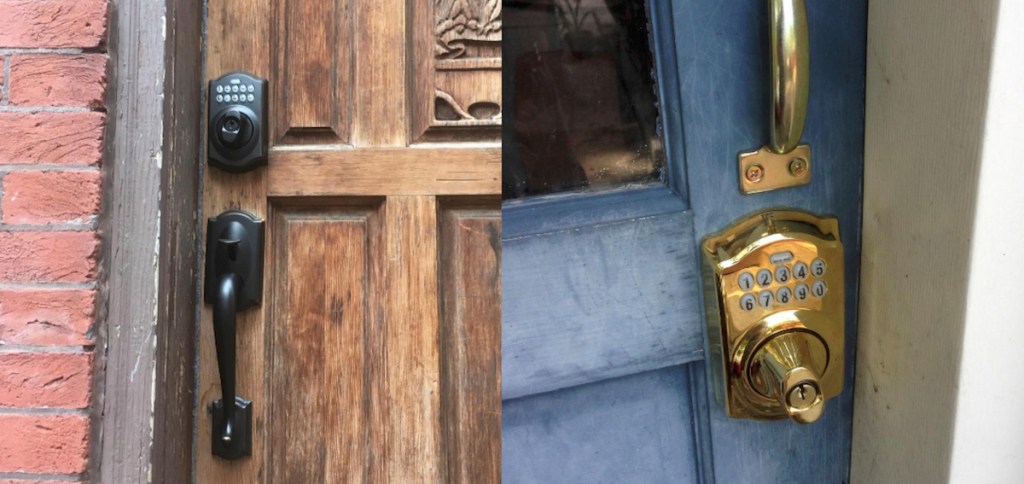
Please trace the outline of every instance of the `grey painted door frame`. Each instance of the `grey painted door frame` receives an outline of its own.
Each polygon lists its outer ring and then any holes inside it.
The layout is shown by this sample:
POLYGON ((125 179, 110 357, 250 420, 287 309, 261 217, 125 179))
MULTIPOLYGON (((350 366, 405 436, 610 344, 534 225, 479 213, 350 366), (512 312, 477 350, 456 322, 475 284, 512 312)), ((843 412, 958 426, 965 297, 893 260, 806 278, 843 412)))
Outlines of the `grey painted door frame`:
POLYGON ((103 239, 100 294, 101 305, 97 312, 97 356, 94 385, 92 443, 89 476, 95 482, 190 482, 192 478, 192 446, 196 303, 197 224, 200 164, 201 63, 203 0, 164 1, 112 0, 110 14, 108 117, 104 171, 104 204, 101 231, 103 239))

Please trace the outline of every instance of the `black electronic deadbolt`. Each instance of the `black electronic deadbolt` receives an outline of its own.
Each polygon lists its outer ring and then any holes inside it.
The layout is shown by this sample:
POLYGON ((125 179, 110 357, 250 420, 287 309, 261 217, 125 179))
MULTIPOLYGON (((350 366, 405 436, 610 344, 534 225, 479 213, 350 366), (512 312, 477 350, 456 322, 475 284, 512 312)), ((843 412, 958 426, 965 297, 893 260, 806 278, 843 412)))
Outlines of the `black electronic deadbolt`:
POLYGON ((208 148, 210 164, 228 172, 245 172, 267 164, 268 146, 267 97, 267 81, 243 72, 234 72, 210 82, 209 95, 208 148))

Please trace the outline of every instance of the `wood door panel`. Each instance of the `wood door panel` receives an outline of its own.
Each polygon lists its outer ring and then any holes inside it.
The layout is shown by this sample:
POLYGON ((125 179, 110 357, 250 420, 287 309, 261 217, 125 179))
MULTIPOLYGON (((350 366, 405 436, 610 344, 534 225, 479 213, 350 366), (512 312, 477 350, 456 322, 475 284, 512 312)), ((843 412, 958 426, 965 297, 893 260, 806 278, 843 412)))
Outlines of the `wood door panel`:
POLYGON ((499 140, 502 115, 501 68, 502 64, 501 47, 502 29, 501 0, 425 0, 412 2, 411 19, 414 26, 412 48, 413 59, 412 141, 452 141, 499 140))
POLYGON ((366 397, 370 377, 367 352, 372 348, 367 337, 377 286, 374 254, 380 251, 380 219, 377 207, 341 207, 311 211, 287 209, 275 211, 273 229, 277 236, 270 274, 274 274, 271 307, 271 365, 269 412, 270 482, 362 482, 367 476, 369 466, 368 443, 369 401, 366 397))
POLYGON ((270 178, 270 195, 285 197, 334 195, 482 195, 500 192, 501 151, 499 147, 459 148, 393 148, 319 151, 283 150, 272 153, 269 170, 270 178))
POLYGON ((487 17, 487 38, 447 39, 454 45, 466 42, 468 57, 491 59, 452 61, 464 70, 457 98, 473 103, 500 96, 500 3, 496 0, 332 0, 220 0, 208 3, 206 72, 209 80, 239 69, 269 80, 270 166, 238 175, 207 167, 204 172, 203 219, 237 208, 267 220, 263 304, 238 314, 237 394, 253 401, 253 456, 230 462, 210 454, 211 428, 206 406, 221 397, 209 305, 203 305, 200 332, 196 458, 196 482, 445 482, 451 472, 467 482, 495 482, 500 441, 498 380, 500 288, 477 286, 496 283, 497 259, 488 239, 475 239, 476 231, 498 227, 501 153, 497 138, 500 117, 486 121, 493 136, 481 137, 471 124, 444 127, 447 142, 409 146, 420 137, 416 124, 433 116, 438 5, 475 11, 461 20, 487 17), (464 234, 444 222, 457 215, 475 230, 464 234), (460 331, 474 335, 470 347, 456 337, 460 331), (469 303, 457 299, 466 293, 480 296, 469 303), (444 297, 454 312, 440 312, 444 297))
POLYGON ((454 203, 441 205, 441 308, 442 390, 445 402, 442 417, 442 425, 446 430, 448 462, 448 482, 461 483, 500 482, 501 411, 501 358, 499 350, 501 338, 501 215, 496 201, 489 206, 461 206, 454 203))
POLYGON ((284 142, 318 141, 322 142, 347 143, 349 139, 349 125, 351 121, 348 108, 351 102, 353 21, 351 17, 351 0, 337 0, 329 2, 318 0, 283 0, 278 2, 276 39, 278 59, 275 69, 277 80, 273 87, 274 94, 270 111, 277 114, 276 139, 286 138, 284 142))

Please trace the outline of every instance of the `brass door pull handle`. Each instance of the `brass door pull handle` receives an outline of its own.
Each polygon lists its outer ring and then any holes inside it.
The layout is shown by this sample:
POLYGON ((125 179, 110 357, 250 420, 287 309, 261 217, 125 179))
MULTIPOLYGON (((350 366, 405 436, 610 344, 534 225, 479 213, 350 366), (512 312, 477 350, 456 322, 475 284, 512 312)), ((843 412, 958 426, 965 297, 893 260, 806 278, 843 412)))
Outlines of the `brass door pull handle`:
POLYGON ((758 151, 740 154, 739 159, 741 191, 748 194, 763 192, 785 187, 802 185, 810 182, 810 146, 799 144, 806 122, 809 95, 810 69, 809 31, 805 0, 770 0, 769 8, 771 64, 771 115, 770 142, 758 151))
POLYGON ((804 0, 771 0, 770 12, 771 52, 771 74, 772 123, 770 149, 777 154, 785 154, 791 152, 798 147, 805 125, 808 103, 810 74, 809 65, 810 59, 808 25, 804 0))

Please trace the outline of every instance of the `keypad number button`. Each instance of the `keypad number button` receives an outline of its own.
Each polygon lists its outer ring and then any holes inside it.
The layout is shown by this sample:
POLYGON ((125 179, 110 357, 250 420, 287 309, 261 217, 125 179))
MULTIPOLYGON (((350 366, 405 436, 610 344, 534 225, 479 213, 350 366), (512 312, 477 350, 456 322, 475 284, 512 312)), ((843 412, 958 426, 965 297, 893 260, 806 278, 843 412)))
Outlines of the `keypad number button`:
POLYGON ((803 284, 798 284, 795 288, 795 295, 796 299, 802 301, 807 299, 809 295, 809 289, 807 285, 803 284))
POLYGON ((761 269, 757 274, 757 281, 760 286, 765 287, 769 286, 772 282, 772 274, 770 270, 766 269, 761 269))
POLYGON ((753 289, 755 281, 753 275, 747 272, 743 272, 745 273, 741 273, 738 279, 738 285, 742 291, 749 291, 753 289))
POLYGON ((773 303, 774 297, 771 291, 766 291, 761 292, 758 297, 758 302, 762 307, 767 308, 771 307, 773 303))
POLYGON ((817 277, 821 277, 825 274, 826 270, 826 265, 824 259, 818 258, 811 262, 811 273, 817 277))
POLYGON ((794 266, 793 271, 795 277, 799 280, 804 280, 808 277, 809 271, 808 267, 805 263, 801 262, 797 262, 794 266))
POLYGON ((780 283, 784 284, 788 282, 791 278, 791 273, 789 268, 785 266, 779 266, 775 271, 775 279, 780 283))
POLYGON ((818 281, 813 284, 812 289, 812 294, 819 298, 823 297, 827 291, 827 287, 825 281, 818 281))
POLYGON ((755 308, 756 302, 755 296, 752 294, 746 294, 740 298, 740 307, 745 311, 751 311, 755 308))
POLYGON ((777 299, 780 304, 788 304, 792 299, 792 293, 790 289, 786 287, 783 287, 778 290, 776 295, 777 299))

